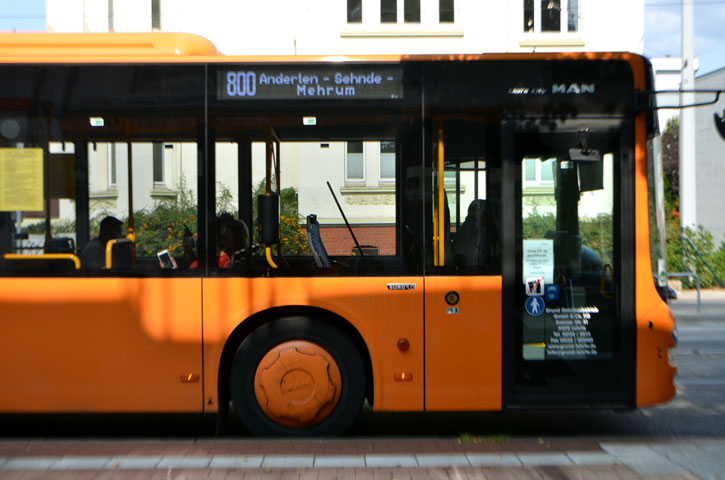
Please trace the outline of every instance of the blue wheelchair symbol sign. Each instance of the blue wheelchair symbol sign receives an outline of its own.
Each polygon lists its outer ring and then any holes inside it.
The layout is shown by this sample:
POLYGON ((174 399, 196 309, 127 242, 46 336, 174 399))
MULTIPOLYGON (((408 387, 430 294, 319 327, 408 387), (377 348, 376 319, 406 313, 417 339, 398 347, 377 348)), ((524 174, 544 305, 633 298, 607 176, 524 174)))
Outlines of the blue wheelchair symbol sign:
POLYGON ((545 289, 545 297, 547 301, 560 301, 560 289, 559 285, 547 285, 545 289))
POLYGON ((525 304, 525 308, 528 314, 534 316, 538 316, 544 313, 545 308, 545 304, 541 297, 531 296, 526 300, 525 304))

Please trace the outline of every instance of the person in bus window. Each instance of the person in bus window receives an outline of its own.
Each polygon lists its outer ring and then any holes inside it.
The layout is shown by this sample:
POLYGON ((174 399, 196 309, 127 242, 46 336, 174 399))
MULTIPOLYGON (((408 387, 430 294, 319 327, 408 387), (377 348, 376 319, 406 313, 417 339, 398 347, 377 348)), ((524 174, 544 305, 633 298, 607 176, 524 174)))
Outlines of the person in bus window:
POLYGON ((117 238, 122 237, 122 222, 113 216, 107 216, 100 222, 99 235, 91 240, 83 249, 80 254, 81 264, 86 270, 100 270, 104 268, 106 264, 106 247, 108 241, 117 238))
MULTIPOLYGON (((249 231, 244 222, 236 219, 230 213, 222 213, 218 219, 218 232, 217 236, 218 242, 217 263, 217 267, 221 269, 227 269, 232 267, 242 259, 249 247, 249 231)), ((189 236, 189 243, 186 236, 183 243, 185 257, 190 260, 189 268, 193 269, 198 267, 198 261, 194 252, 193 237, 189 236)), ((176 266, 176 260, 172 258, 172 262, 173 260, 176 266)))
POLYGON ((230 268, 236 263, 240 261, 249 248, 249 233, 248 229, 243 221, 236 219, 229 213, 222 213, 218 220, 219 229, 218 230, 218 268, 230 268))
POLYGON ((465 269, 485 266, 487 259, 486 236, 486 201, 482 199, 475 199, 469 204, 467 216, 465 220, 455 234, 453 246, 454 258, 456 265, 465 269))

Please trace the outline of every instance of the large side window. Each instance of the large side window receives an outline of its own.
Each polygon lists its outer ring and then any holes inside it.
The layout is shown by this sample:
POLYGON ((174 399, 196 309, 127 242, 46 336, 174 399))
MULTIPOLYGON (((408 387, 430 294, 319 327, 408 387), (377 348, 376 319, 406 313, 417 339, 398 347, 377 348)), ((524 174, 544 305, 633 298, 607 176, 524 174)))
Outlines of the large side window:
POLYGON ((0 114, 0 182, 13 188, 2 188, 0 204, 0 274, 43 276, 72 275, 104 276, 109 275, 165 275, 189 265, 185 251, 198 238, 197 177, 197 123, 203 112, 203 71, 202 67, 114 66, 58 67, 38 69, 31 67, 4 67, 4 96, 19 100, 12 105, 31 105, 24 110, 3 109, 0 114), (160 251, 167 251, 177 269, 164 270, 158 256, 160 251), (34 105, 48 106, 42 115, 36 115, 34 105), (179 84, 169 85, 169 79, 179 79, 179 84))

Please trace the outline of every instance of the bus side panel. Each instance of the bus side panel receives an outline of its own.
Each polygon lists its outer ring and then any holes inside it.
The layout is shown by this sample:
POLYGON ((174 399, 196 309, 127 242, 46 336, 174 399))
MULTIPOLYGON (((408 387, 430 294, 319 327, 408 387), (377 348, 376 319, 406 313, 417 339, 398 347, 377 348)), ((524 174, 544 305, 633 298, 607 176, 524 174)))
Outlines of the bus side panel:
POLYGON ((0 384, 0 412, 198 412, 202 410, 201 369, 201 279, 119 278, 1 278, 0 284, 0 363, 3 367, 3 380, 0 384))
POLYGON ((426 396, 426 410, 501 410, 502 404, 502 277, 425 277, 426 396), (461 300, 452 306, 445 301, 448 292, 456 292, 461 300))
POLYGON ((668 350, 675 347, 673 333, 675 322, 668 308, 655 289, 650 258, 649 218, 645 138, 645 118, 642 113, 636 120, 635 133, 637 140, 635 154, 636 169, 635 173, 636 271, 636 315, 637 319, 636 346, 636 407, 642 407, 667 401, 675 396, 674 376, 677 369, 670 364, 668 350))
POLYGON ((293 306, 314 307, 329 311, 345 319, 357 330, 364 341, 371 359, 373 374, 375 411, 420 411, 423 407, 423 287, 421 278, 372 277, 338 278, 204 278, 204 326, 205 386, 207 411, 215 411, 218 404, 217 392, 218 376, 221 357, 226 340, 239 323, 257 313, 277 307, 293 306), (398 340, 406 338, 411 346, 406 352, 398 348, 398 340), (406 381, 400 381, 399 373, 407 373, 406 381))

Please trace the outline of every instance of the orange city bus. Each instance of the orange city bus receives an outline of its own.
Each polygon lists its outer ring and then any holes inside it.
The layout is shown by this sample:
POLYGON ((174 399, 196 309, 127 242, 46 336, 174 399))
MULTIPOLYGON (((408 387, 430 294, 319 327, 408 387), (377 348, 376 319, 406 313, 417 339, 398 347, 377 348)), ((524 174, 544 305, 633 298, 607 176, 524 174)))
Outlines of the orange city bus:
POLYGON ((652 147, 658 131, 650 99, 652 73, 647 59, 630 53, 566 53, 353 57, 224 57, 205 39, 187 34, 146 34, 4 34, 0 36, 0 196, 0 413, 194 412, 226 418, 232 411, 252 433, 263 435, 330 435, 345 432, 366 402, 378 412, 491 411, 554 408, 635 408, 667 401, 674 396, 674 320, 652 276, 660 254, 655 217, 652 147), (99 230, 107 217, 123 227, 122 233, 99 230))

